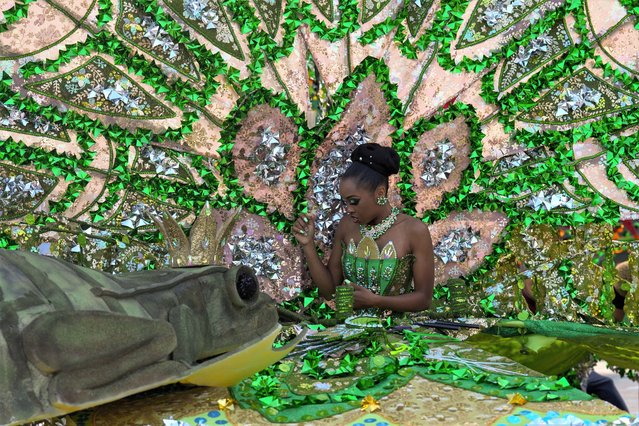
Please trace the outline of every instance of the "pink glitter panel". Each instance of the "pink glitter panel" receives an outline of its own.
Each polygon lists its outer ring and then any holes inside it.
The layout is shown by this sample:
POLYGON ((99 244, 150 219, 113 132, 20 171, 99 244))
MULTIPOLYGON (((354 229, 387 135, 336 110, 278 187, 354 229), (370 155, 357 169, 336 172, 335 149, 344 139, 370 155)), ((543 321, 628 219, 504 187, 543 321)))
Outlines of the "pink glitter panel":
POLYGON ((235 139, 233 154, 237 175, 246 192, 251 195, 257 200, 268 204, 271 211, 277 210, 289 218, 293 217, 293 204, 292 192, 296 189, 297 185, 295 178, 295 166, 299 163, 301 150, 298 144, 298 134, 297 127, 292 120, 286 117, 278 110, 267 105, 260 105, 249 111, 235 139), (266 165, 269 170, 263 169, 266 165))
MULTIPOLYGON (((334 150, 343 150, 344 169, 352 151, 357 144, 364 142, 375 142, 385 146, 391 146, 390 134, 396 129, 388 123, 390 119, 390 111, 380 86, 375 80, 375 75, 369 75, 354 92, 350 102, 344 112, 341 119, 330 132, 323 143, 317 149, 315 159, 311 167, 311 174, 312 178, 307 196, 309 203, 309 211, 326 215, 329 221, 324 221, 319 218, 315 221, 321 236, 318 242, 321 249, 326 251, 328 241, 332 239, 329 234, 335 225, 332 221, 339 212, 327 212, 325 208, 321 209, 317 204, 317 191, 321 189, 323 198, 328 199, 331 193, 338 193, 338 187, 329 188, 318 188, 315 182, 326 181, 327 171, 323 169, 323 177, 318 174, 320 167, 334 150), (364 140, 347 142, 363 136, 364 140)), ((393 203, 397 202, 395 182, 391 181, 391 186, 389 197, 393 203)))
MULTIPOLYGON (((277 231, 265 217, 246 213, 241 213, 226 242, 224 250, 225 262, 229 265, 243 264, 253 268, 259 280, 261 290, 273 298, 277 302, 291 299, 300 293, 304 279, 304 271, 301 250, 282 234, 277 231)), ((229 213, 220 212, 225 218, 229 213)))
POLYGON ((80 23, 88 23, 87 19, 91 16, 90 7, 95 6, 90 0, 67 0, 60 2, 64 12, 45 2, 30 3, 27 16, 10 26, 8 30, 0 33, 0 59, 8 59, 24 55, 35 54, 53 47, 54 52, 59 50, 61 46, 82 40, 86 37, 86 33, 77 30, 79 25, 63 13, 71 12, 80 23), (61 40, 65 40, 65 44, 58 44, 61 40), (70 36, 71 40, 65 38, 70 36))
POLYGON ((493 251, 493 246, 499 239, 503 230, 509 222, 504 214, 496 212, 484 212, 475 210, 471 212, 453 212, 448 217, 429 226, 433 245, 437 253, 438 244, 453 232, 470 228, 472 233, 478 233, 478 239, 466 253, 464 261, 459 262, 449 261, 445 264, 439 256, 435 255, 435 284, 445 283, 449 279, 467 275, 472 272, 482 263, 483 259, 493 251))
MULTIPOLYGON (((467 168, 470 162, 469 157, 470 144, 469 139, 469 129, 464 120, 463 116, 424 133, 416 144, 411 157, 411 162, 413 173, 413 187, 416 194, 416 208, 418 215, 423 216, 426 211, 437 208, 441 202, 445 193, 454 191, 459 184, 463 170, 467 168), (433 166, 437 169, 441 169, 445 166, 454 167, 446 179, 440 180, 437 176, 433 177, 440 183, 429 186, 421 177, 426 171, 424 161, 432 164, 435 160, 430 156, 441 157, 441 143, 445 143, 453 147, 453 151, 449 158, 443 161, 448 164, 439 164, 433 166)), ((441 163, 441 158, 436 161, 441 163)))

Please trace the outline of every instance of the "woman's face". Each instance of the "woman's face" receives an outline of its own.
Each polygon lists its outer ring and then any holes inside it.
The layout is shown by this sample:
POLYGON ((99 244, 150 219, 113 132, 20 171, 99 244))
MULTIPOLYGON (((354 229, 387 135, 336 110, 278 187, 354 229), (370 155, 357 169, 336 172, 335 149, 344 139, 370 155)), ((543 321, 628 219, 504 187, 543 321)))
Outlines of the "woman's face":
POLYGON ((376 202, 375 192, 362 187, 353 179, 347 178, 340 181, 339 191, 344 209, 345 213, 356 223, 367 224, 373 220, 377 215, 380 207, 376 202))

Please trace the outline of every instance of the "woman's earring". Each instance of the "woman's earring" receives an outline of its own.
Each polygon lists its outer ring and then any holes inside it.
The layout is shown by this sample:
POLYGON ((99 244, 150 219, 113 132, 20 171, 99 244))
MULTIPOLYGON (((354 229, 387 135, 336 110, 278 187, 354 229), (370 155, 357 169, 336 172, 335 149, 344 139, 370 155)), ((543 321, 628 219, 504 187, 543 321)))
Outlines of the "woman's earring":
POLYGON ((384 196, 379 196, 376 201, 378 205, 383 206, 387 204, 388 202, 388 198, 384 196))

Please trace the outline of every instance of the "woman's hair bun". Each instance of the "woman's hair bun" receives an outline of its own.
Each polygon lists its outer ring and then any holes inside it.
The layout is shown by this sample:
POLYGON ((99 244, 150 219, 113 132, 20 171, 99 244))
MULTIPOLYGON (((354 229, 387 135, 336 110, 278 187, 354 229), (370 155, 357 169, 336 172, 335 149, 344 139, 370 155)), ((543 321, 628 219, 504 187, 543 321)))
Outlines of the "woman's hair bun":
POLYGON ((400 160, 399 156, 393 148, 382 146, 376 143, 366 143, 356 147, 351 156, 351 160, 365 165, 386 177, 395 174, 399 172, 400 160))

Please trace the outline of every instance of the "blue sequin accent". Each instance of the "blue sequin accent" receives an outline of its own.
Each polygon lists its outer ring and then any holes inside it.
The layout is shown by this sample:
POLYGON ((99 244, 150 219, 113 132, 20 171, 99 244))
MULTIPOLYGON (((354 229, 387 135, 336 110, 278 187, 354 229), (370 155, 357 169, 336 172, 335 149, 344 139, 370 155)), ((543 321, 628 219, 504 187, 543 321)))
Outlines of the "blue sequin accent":
POLYGON ((220 417, 221 413, 219 411, 215 410, 208 413, 208 415, 209 417, 214 418, 220 417))
POLYGON ((521 419, 519 416, 515 415, 512 415, 507 417, 507 419, 510 424, 519 424, 521 423, 521 419))

